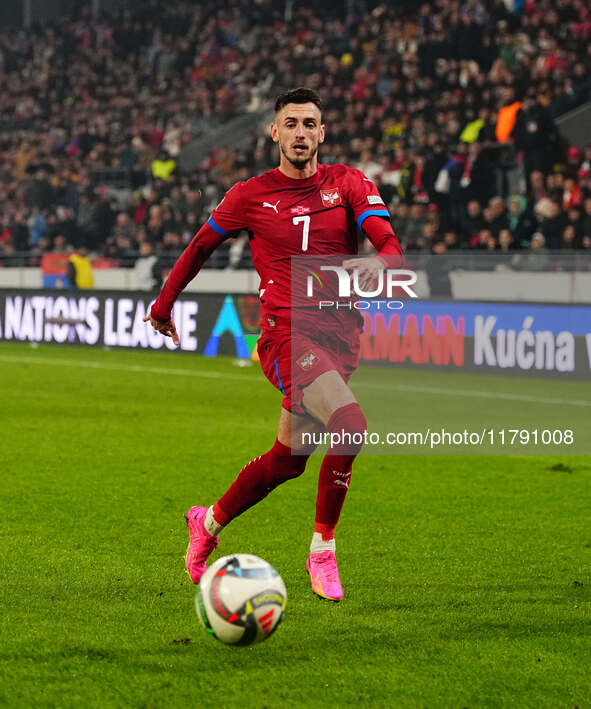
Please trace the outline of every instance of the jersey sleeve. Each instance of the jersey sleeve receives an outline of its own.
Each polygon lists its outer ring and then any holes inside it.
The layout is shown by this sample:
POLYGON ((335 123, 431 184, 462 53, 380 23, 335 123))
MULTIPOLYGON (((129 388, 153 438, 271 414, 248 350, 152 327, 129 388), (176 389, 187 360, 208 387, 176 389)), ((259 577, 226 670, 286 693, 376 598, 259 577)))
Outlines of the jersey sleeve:
POLYGON ((393 229, 390 223, 374 215, 372 215, 363 222, 363 230, 378 253, 377 256, 386 267, 393 268, 401 267, 404 261, 402 248, 398 239, 394 233, 393 229))
POLYGON ((221 236, 224 237, 233 232, 246 228, 244 204, 244 195, 246 183, 242 182, 238 182, 228 191, 222 200, 213 211, 208 221, 209 226, 221 236))
POLYGON ((389 220, 390 216, 385 204, 380 195, 376 185, 370 180, 359 170, 351 168, 347 177, 347 193, 349 203, 353 211, 357 226, 361 229, 365 220, 371 216, 380 217, 389 220))
POLYGON ((209 256, 225 237, 205 223, 189 244, 176 262, 150 312, 153 318, 160 321, 167 321, 170 317, 174 303, 180 294, 188 284, 197 274, 209 256))

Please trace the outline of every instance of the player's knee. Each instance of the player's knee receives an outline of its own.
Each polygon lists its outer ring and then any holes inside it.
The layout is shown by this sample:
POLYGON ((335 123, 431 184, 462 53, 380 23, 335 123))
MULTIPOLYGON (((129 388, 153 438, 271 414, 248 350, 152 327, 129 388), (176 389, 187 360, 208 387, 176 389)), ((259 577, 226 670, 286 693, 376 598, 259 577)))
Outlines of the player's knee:
POLYGON ((357 402, 349 405, 350 409, 349 416, 350 426, 349 430, 353 433, 356 433, 364 435, 367 429, 367 420, 361 408, 357 402))
POLYGON ((326 426, 327 431, 331 434, 330 439, 330 445, 332 452, 356 455, 360 451, 365 439, 365 433, 367 429, 367 422, 364 414, 361 408, 357 402, 353 402, 337 409, 333 412, 326 426))
POLYGON ((290 455, 289 461, 286 460, 282 468, 282 476, 283 480, 287 480, 296 478, 303 474, 305 469, 308 457, 307 455, 290 455))
POLYGON ((272 456, 269 462, 267 483, 269 490, 286 481, 298 477, 304 472, 309 455, 303 455, 293 454, 291 449, 277 441, 271 452, 272 456))
POLYGON ((325 428, 330 432, 340 430, 352 434, 363 433, 367 430, 367 422, 364 414, 361 408, 357 402, 353 402, 337 409, 333 412, 325 428))

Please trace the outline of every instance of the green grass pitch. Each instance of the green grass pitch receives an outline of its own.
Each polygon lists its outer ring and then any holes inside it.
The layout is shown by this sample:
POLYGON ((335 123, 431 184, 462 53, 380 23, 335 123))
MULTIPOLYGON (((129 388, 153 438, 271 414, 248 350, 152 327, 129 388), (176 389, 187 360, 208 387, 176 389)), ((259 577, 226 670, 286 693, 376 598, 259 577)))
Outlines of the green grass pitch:
MULTIPOLYGON (((304 568, 313 522, 318 455, 302 478, 285 485, 225 530, 217 555, 250 551, 270 561, 281 572, 289 592, 284 622, 269 642, 250 648, 226 648, 200 629, 193 607, 194 588, 183 570, 186 535, 183 514, 191 504, 214 502, 246 461, 271 446, 281 397, 264 379, 257 366, 239 369, 228 359, 206 359, 185 355, 2 344, 0 350, 3 438, 0 455, 0 557, 2 564, 0 631, 0 705, 11 707, 132 707, 139 708, 212 707, 517 707, 591 707, 591 458, 583 456, 419 455, 360 456, 336 540, 346 600, 336 606, 313 597, 304 568)), ((505 401, 513 412, 529 405, 544 415, 536 380, 400 370, 388 373, 388 381, 404 383, 386 399, 394 422, 406 419, 418 427, 435 415, 458 427, 485 410, 496 426, 505 420, 495 394, 522 392, 523 400, 505 401), (455 395, 454 390, 483 392, 483 398, 455 395)), ((589 428, 591 384, 548 382, 543 396, 583 401, 577 406, 552 407, 554 420, 589 428)), ((354 387, 370 407, 384 375, 378 370, 364 370, 354 387)))

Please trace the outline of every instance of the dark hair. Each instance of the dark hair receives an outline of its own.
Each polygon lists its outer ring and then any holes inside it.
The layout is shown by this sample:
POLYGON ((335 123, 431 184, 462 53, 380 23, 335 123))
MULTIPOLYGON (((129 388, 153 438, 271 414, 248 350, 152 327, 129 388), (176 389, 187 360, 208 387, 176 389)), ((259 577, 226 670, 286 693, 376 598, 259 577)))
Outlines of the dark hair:
POLYGON ((309 103, 309 102, 315 104, 322 113, 322 100, 319 95, 315 90, 303 87, 299 87, 284 92, 277 97, 275 104, 275 113, 279 112, 285 105, 292 103, 298 104, 309 103))

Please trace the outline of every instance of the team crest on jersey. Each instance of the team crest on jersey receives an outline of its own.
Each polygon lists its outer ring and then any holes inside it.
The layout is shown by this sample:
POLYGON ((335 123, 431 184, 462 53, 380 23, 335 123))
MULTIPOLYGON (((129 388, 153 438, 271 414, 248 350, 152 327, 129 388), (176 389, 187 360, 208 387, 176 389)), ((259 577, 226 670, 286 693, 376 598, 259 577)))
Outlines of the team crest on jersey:
POLYGON ((331 188, 329 189, 325 189, 320 191, 322 202, 325 207, 333 207, 342 204, 340 191, 339 188, 331 188))
POLYGON ((295 207, 293 207, 289 210, 292 214, 301 215, 309 213, 311 211, 309 207, 301 206, 303 205, 299 205, 295 207))
POLYGON ((297 359, 297 363, 303 370, 308 370, 312 368, 316 365, 318 361, 318 357, 313 351, 309 351, 298 360, 297 359))

